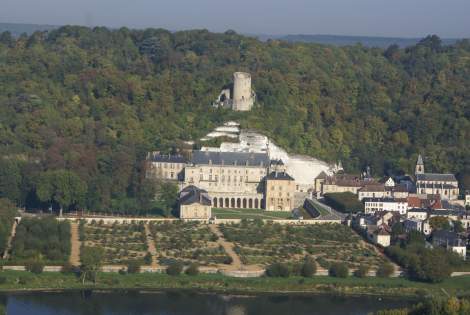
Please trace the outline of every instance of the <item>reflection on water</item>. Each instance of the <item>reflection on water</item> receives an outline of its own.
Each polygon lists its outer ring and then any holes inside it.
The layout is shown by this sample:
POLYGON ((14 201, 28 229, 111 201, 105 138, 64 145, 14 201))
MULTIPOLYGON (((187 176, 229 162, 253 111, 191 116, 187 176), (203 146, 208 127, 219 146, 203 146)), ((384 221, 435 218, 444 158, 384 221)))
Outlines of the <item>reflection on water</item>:
POLYGON ((106 293, 88 292, 35 293, 0 295, 1 299, 7 304, 8 315, 126 315, 206 315, 210 314, 219 315, 279 315, 283 314, 302 315, 364 315, 370 312, 386 308, 394 308, 407 306, 411 302, 395 299, 360 298, 331 296, 304 296, 266 295, 244 297, 213 294, 203 294, 183 292, 162 292, 140 293, 136 291, 106 293))

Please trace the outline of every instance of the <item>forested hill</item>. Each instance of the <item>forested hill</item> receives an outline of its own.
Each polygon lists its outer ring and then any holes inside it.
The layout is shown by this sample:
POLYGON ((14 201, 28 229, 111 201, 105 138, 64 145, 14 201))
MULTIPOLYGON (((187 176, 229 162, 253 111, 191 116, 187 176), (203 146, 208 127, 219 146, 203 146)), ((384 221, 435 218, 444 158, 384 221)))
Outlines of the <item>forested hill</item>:
POLYGON ((358 171, 368 164, 377 177, 386 172, 413 171, 418 152, 424 153, 427 170, 455 172, 469 184, 470 158, 470 42, 462 41, 452 46, 442 46, 438 37, 429 37, 405 50, 392 46, 384 50, 359 46, 339 47, 272 41, 264 42, 232 33, 216 34, 201 30, 171 33, 165 30, 132 31, 125 29, 111 31, 105 28, 63 27, 48 33, 36 33, 29 37, 11 38, 6 32, 0 36, 0 144, 0 195, 24 204, 50 200, 54 192, 63 197, 65 206, 83 205, 95 209, 143 207, 152 193, 142 174, 142 163, 148 150, 170 151, 180 140, 194 139, 228 119, 238 119, 244 127, 254 128, 270 136, 280 145, 293 152, 306 154, 329 161, 341 160, 349 171, 358 171), (222 86, 230 82, 234 70, 251 72, 259 104, 251 113, 236 113, 210 107, 222 86), (67 193, 57 192, 58 182, 71 187, 67 193))

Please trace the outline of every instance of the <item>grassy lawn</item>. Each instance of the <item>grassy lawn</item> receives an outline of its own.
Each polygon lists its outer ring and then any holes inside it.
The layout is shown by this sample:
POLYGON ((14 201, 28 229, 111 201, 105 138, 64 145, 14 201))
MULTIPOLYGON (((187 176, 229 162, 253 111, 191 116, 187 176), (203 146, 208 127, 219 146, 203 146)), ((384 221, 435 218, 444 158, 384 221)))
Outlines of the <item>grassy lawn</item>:
POLYGON ((470 295, 470 277, 466 276, 452 278, 438 284, 421 283, 411 281, 401 278, 357 278, 351 277, 342 279, 325 276, 316 276, 309 278, 292 277, 288 278, 231 278, 221 275, 202 274, 197 276, 169 276, 165 274, 146 273, 138 274, 121 275, 116 273, 102 273, 98 275, 98 279, 96 284, 88 282, 83 285, 76 276, 71 274, 54 273, 48 272, 37 275, 28 272, 4 271, 0 273, 3 280, 0 286, 0 291, 43 289, 83 289, 87 288, 102 289, 191 289, 225 292, 261 293, 265 292, 288 293, 316 293, 366 295, 415 296, 421 296, 425 294, 442 295, 444 290, 451 295, 470 295))
POLYGON ((268 211, 260 209, 229 209, 213 208, 212 211, 212 215, 220 219, 263 219, 270 220, 283 219, 287 219, 292 217, 291 211, 268 211))

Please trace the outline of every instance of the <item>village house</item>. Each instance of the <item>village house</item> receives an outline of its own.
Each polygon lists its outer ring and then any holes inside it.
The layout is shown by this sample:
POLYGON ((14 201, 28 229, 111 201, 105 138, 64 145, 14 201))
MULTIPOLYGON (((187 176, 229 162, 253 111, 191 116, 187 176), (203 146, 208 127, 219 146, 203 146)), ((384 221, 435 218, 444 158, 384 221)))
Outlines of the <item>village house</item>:
POLYGON ((406 199, 382 198, 366 198, 363 200, 364 204, 365 214, 373 214, 378 211, 384 211, 397 212, 402 215, 407 214, 408 204, 406 199))
POLYGON ((428 214, 429 210, 420 208, 415 208, 411 209, 408 209, 406 216, 408 219, 412 219, 425 220, 428 218, 428 214))
POLYGON ((407 233, 411 232, 412 231, 417 231, 422 233, 426 235, 430 235, 432 231, 432 229, 428 221, 429 220, 424 220, 413 218, 409 219, 406 219, 403 223, 403 225, 407 233))
POLYGON ((432 244, 435 246, 440 246, 445 248, 448 250, 455 252, 461 256, 465 261, 466 257, 466 244, 465 240, 461 239, 457 233, 443 230, 439 230, 432 233, 432 244))
POLYGON ((357 195, 359 190, 365 186, 368 185, 378 184, 378 182, 373 179, 355 175, 345 174, 337 174, 332 176, 328 176, 327 177, 325 173, 321 173, 315 180, 315 190, 320 192, 320 196, 329 193, 337 193, 350 192, 357 195))
POLYGON ((378 228, 367 230, 367 235, 369 240, 375 244, 383 247, 387 247, 390 246, 391 242, 391 230, 389 226, 385 224, 382 224, 377 227, 378 228))
POLYGON ((407 198, 408 208, 411 209, 415 208, 428 209, 433 210, 444 209, 440 196, 441 195, 428 195, 410 194, 407 198))

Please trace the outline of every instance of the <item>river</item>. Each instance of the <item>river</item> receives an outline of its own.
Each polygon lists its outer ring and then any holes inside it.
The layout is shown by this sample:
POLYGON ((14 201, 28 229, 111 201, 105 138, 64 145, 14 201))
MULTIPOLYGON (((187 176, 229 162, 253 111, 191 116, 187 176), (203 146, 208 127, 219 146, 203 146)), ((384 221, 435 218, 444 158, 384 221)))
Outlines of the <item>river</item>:
POLYGON ((14 315, 264 315, 278 315, 282 314, 297 315, 364 315, 381 309, 402 307, 410 305, 410 301, 399 299, 368 297, 347 297, 311 295, 307 296, 260 295, 256 296, 235 296, 215 294, 206 294, 182 292, 113 292, 109 293, 95 292, 75 292, 50 293, 44 292, 16 293, 0 295, 2 302, 7 305, 7 315, 14 315))

